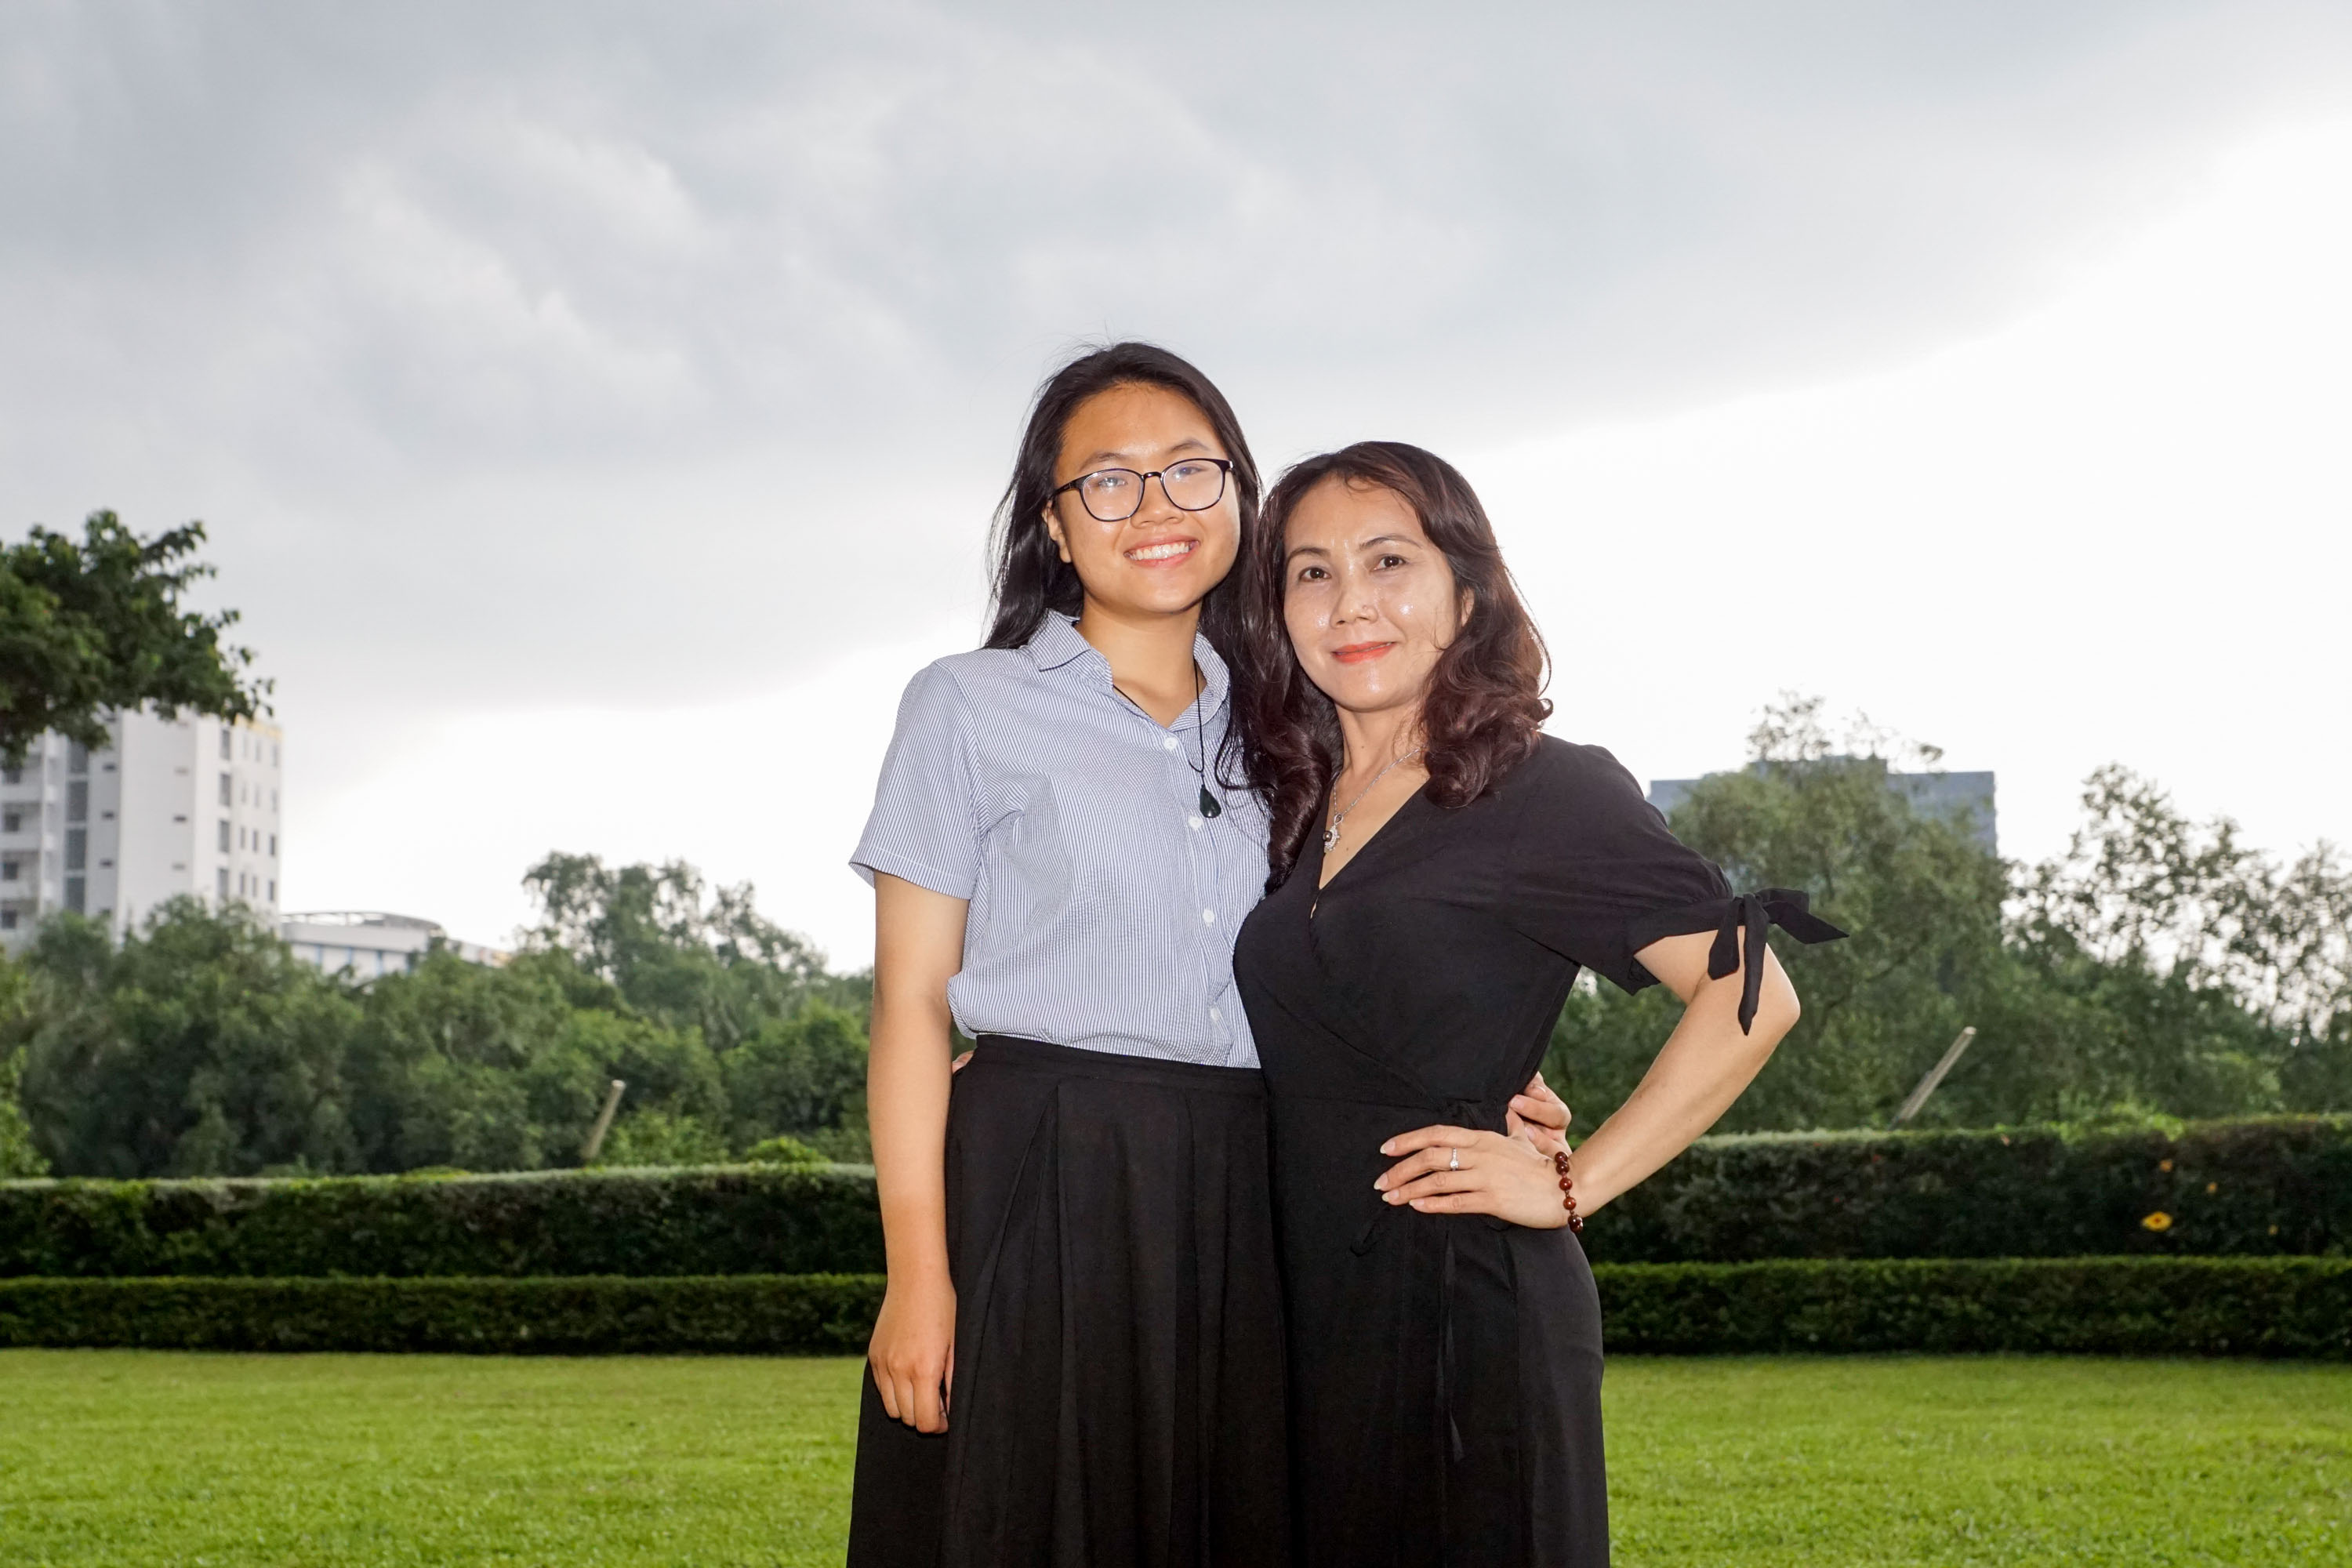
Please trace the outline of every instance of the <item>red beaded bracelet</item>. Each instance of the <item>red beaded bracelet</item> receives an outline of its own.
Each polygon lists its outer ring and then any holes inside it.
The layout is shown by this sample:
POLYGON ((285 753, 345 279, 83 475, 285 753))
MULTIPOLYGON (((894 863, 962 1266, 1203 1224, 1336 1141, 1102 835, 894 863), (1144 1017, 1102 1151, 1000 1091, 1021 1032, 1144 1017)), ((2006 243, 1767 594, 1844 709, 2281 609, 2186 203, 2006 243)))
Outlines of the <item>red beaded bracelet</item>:
POLYGON ((1563 1194, 1563 1205, 1568 1215, 1567 1225, 1573 1234, 1580 1235, 1584 1226, 1573 1192, 1570 1158, 1566 1152, 1555 1153, 1554 1164, 1559 1179, 1559 1184, 1563 1194))

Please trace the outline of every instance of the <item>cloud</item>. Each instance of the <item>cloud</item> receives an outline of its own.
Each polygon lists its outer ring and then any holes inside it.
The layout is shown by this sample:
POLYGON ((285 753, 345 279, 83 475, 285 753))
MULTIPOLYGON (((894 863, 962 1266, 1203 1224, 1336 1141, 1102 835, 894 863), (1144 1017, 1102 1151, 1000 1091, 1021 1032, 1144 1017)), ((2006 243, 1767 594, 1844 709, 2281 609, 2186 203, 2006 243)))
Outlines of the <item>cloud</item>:
POLYGON ((0 16, 0 517, 58 525, 104 504, 152 529, 196 514, 213 524, 222 598, 243 608, 320 798, 358 788, 389 755, 470 715, 752 702, 858 651, 967 634, 982 592, 981 542, 1025 398, 1041 372, 1078 337, 1148 334, 1193 355, 1229 389, 1266 461, 1374 432, 1480 450, 1879 372, 2012 321, 2065 289, 2073 270, 2186 198, 2235 142, 2339 102, 2352 73, 2352 14, 2281 0, 2048 5, 1197 5, 1183 13, 1078 5, 792 6, 742 0, 349 5, 24 3, 0 16))

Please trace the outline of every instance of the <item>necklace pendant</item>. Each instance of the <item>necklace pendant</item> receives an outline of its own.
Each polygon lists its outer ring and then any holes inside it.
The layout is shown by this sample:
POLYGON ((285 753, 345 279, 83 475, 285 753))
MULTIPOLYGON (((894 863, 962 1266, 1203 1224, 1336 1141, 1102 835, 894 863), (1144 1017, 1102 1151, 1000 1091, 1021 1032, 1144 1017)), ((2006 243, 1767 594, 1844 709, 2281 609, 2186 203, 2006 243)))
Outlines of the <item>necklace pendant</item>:
POLYGON ((1341 837, 1341 830, 1339 824, 1335 823, 1325 830, 1322 836, 1323 849, 1327 853, 1337 847, 1341 837))
POLYGON ((1199 790, 1198 807, 1200 815, 1204 818, 1213 819, 1222 816, 1222 805, 1203 784, 1199 790))

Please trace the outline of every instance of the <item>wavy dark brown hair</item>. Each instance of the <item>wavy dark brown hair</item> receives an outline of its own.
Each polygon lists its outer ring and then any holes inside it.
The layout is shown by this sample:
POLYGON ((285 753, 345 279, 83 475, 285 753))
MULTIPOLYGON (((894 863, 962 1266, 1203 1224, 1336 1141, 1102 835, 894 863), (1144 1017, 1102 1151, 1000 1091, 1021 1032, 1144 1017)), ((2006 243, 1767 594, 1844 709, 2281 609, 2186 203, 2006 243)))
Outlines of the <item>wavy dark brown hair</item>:
POLYGON ((1406 502, 1472 599, 1467 622, 1433 667, 1421 717, 1429 795, 1441 807, 1460 808, 1480 798, 1534 752, 1551 705, 1543 696, 1547 652, 1503 560, 1489 521, 1472 487, 1456 468, 1423 448, 1397 442, 1364 442, 1304 460, 1287 470, 1266 498, 1257 527, 1244 542, 1244 633, 1253 676, 1242 751, 1247 779, 1265 796, 1271 815, 1268 891, 1288 879, 1344 758, 1335 704, 1309 679, 1292 650, 1284 614, 1287 518, 1308 493, 1328 482, 1384 488, 1406 502))

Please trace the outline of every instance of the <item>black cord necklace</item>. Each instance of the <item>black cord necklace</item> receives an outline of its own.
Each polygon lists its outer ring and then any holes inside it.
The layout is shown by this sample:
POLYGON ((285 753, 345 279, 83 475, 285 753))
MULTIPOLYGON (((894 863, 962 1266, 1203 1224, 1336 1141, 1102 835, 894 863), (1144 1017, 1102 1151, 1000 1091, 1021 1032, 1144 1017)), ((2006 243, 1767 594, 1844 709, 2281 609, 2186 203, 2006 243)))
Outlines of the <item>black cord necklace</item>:
MULTIPOLYGON (((1195 716, 1201 761, 1195 765, 1192 757, 1184 758, 1200 781, 1197 800, 1199 813, 1205 819, 1213 819, 1222 816, 1222 805, 1206 785, 1205 713, 1201 706, 1205 694, 1205 679, 1196 661, 1194 668, 1196 680, 1195 716)), ((1150 712, 1113 680, 1113 689, 1146 718, 1150 718, 1150 712)))

